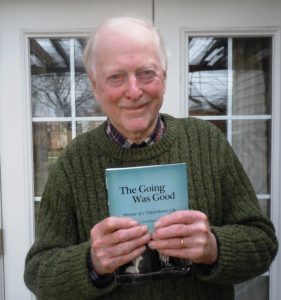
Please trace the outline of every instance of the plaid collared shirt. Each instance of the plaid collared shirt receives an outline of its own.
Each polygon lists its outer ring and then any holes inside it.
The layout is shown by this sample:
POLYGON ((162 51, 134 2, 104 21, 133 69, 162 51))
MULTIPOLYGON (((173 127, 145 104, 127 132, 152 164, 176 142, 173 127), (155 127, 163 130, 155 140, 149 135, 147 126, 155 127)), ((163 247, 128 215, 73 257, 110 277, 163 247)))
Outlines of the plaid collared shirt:
POLYGON ((108 118, 107 122, 106 131, 108 137, 111 141, 120 145, 125 148, 135 148, 148 146, 153 144, 159 140, 162 136, 165 130, 165 125, 160 116, 159 114, 158 118, 157 123, 154 130, 151 135, 144 140, 144 141, 139 144, 136 144, 131 141, 123 136, 117 130, 110 121, 108 118))

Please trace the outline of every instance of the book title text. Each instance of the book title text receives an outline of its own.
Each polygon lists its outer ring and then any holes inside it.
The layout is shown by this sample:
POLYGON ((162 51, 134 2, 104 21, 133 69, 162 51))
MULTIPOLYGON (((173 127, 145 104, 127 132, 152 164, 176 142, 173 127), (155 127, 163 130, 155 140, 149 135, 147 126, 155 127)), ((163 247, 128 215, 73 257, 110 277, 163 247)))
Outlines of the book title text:
POLYGON ((134 202, 137 203, 166 200, 171 200, 175 199, 175 192, 167 193, 166 192, 166 186, 164 185, 146 185, 142 184, 137 187, 133 187, 123 186, 119 187, 120 190, 122 195, 131 195, 134 202))

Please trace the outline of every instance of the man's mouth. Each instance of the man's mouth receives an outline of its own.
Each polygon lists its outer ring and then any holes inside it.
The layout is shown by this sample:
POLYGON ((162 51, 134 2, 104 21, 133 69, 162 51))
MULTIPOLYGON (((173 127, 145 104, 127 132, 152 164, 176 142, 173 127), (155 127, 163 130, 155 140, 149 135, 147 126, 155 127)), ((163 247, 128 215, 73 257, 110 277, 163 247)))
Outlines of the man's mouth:
POLYGON ((135 111, 140 110, 145 107, 146 107, 148 103, 144 103, 142 104, 131 106, 123 106, 122 108, 129 111, 135 111))

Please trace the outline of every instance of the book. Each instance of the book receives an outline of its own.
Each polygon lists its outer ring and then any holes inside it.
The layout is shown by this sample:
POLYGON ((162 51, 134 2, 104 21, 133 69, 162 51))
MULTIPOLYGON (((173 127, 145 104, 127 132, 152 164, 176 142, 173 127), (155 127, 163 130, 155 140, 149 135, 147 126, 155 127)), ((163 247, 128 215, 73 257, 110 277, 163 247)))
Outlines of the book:
MULTIPOLYGON (((171 164, 121 168, 112 168, 106 169, 106 182, 108 194, 108 200, 109 212, 111 216, 126 217, 134 218, 140 223, 147 225, 151 233, 154 228, 153 224, 160 217, 178 210, 184 210, 188 209, 188 186, 187 165, 183 163, 171 164)), ((138 283, 148 280, 156 280, 180 277, 192 277, 192 263, 188 260, 174 257, 170 257, 160 254, 157 250, 153 250, 146 246, 146 250, 143 254, 132 261, 122 266, 116 270, 115 275, 116 282, 121 285, 126 285, 138 283)))
POLYGON ((153 231, 153 225, 156 220, 162 216, 178 210, 184 210, 188 209, 187 169, 186 163, 178 163, 176 164, 170 164, 146 166, 121 168, 110 168, 106 169, 106 182, 108 194, 108 200, 109 212, 111 216, 128 217, 136 219, 139 223, 146 224, 151 232, 153 231))

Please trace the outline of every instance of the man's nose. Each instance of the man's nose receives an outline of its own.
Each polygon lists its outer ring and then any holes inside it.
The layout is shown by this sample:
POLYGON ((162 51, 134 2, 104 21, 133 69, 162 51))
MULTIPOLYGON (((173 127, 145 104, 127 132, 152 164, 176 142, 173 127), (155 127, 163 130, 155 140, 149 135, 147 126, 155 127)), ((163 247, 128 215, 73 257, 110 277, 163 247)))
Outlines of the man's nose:
POLYGON ((143 91, 140 84, 137 79, 135 75, 131 75, 133 76, 129 76, 127 83, 126 97, 129 99, 134 100, 140 98, 143 93, 143 91))

